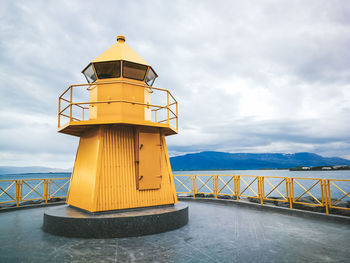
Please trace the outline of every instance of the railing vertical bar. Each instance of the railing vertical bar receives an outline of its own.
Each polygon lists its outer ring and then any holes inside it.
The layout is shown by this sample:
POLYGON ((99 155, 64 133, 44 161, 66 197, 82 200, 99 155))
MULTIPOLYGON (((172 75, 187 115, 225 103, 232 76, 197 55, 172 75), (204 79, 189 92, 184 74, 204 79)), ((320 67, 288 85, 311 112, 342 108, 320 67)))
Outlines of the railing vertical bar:
POLYGON ((291 191, 292 197, 291 195, 292 199, 292 203, 296 202, 295 201, 294 185, 294 180, 295 179, 291 178, 290 182, 291 186, 290 184, 291 190, 291 191))
POLYGON ((48 196, 50 200, 51 198, 51 185, 52 179, 53 178, 49 179, 48 188, 48 196))
POLYGON ((58 129, 60 126, 61 116, 60 111, 61 113, 61 98, 59 98, 58 109, 58 129))
POLYGON ((322 179, 319 180, 320 185, 321 197, 321 202, 323 206, 325 206, 325 202, 324 189, 324 183, 322 179))
POLYGON ((330 181, 331 180, 327 179, 327 183, 328 193, 328 203, 330 208, 332 208, 331 192, 330 187, 330 181))
POLYGON ((292 197, 291 192, 291 181, 290 183, 291 179, 290 178, 286 178, 287 189, 289 204, 289 208, 292 209, 293 209, 292 197))
POLYGON ((73 93, 73 89, 74 88, 70 87, 70 121, 72 121, 72 101, 73 93))
POLYGON ((176 101, 176 130, 178 130, 178 104, 176 101))
POLYGON ((327 180, 322 180, 324 181, 323 185, 324 185, 323 189, 324 193, 325 205, 326 210, 326 214, 329 214, 328 200, 327 187, 327 180))
POLYGON ((240 175, 236 176, 237 191, 237 196, 236 194, 237 198, 237 201, 239 201, 240 197, 240 175))
POLYGON ((22 201, 22 199, 23 195, 22 197, 23 191, 23 179, 21 179, 20 182, 20 192, 19 193, 20 201, 22 201))
POLYGON ((19 194, 20 182, 17 180, 15 180, 15 192, 16 206, 19 207, 19 194))
POLYGON ((47 204, 48 200, 48 194, 47 196, 48 192, 48 179, 44 179, 44 192, 45 204, 47 204))
POLYGON ((169 91, 167 91, 167 122, 169 125, 169 117, 170 119, 169 112, 169 91))
POLYGON ((262 182, 264 177, 262 177, 258 176, 258 192, 260 196, 260 204, 263 205, 263 192, 262 194, 263 189, 262 182), (259 189, 260 187, 260 191, 259 189))
POLYGON ((197 188, 197 176, 195 175, 193 176, 194 180, 194 187, 193 191, 194 189, 193 193, 195 193, 193 195, 194 199, 196 194, 197 188))

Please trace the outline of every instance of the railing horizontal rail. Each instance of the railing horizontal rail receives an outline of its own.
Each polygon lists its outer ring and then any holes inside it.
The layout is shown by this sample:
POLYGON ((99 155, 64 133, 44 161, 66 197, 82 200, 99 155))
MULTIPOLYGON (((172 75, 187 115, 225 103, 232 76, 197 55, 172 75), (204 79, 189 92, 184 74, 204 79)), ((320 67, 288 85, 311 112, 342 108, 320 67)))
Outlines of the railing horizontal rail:
POLYGON ((81 120, 74 117, 71 117, 67 115, 63 114, 60 115, 68 118, 71 118, 73 120, 79 121, 81 120))
POLYGON ((63 99, 62 98, 72 87, 73 86, 69 86, 59 97, 59 99, 63 99))
MULTIPOLYGON (((62 115, 63 112, 68 109, 71 105, 72 104, 68 104, 67 106, 62 109, 59 113, 59 115, 62 115)), ((68 100, 68 102, 69 102, 69 101, 68 100)))
POLYGON ((162 123, 167 121, 170 120, 176 119, 176 117, 171 117, 171 118, 159 121, 158 122, 158 123, 162 123))
POLYGON ((60 99, 69 103, 70 103, 70 101, 62 97, 60 97, 60 99))
POLYGON ((84 102, 72 103, 69 105, 74 105, 78 106, 83 105, 100 104, 104 104, 119 103, 125 103, 139 105, 143 106, 156 107, 162 108, 166 109, 167 107, 168 106, 163 106, 150 104, 138 102, 133 101, 121 100, 110 100, 106 101, 98 101, 84 102))

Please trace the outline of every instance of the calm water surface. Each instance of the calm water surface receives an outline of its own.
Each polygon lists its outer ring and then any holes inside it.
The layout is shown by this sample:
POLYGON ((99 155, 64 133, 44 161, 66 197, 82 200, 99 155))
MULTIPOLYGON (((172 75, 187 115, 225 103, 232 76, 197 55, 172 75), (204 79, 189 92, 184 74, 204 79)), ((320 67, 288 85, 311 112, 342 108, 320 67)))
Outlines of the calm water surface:
POLYGON ((329 179, 350 179, 350 170, 336 171, 300 171, 278 170, 212 170, 208 171, 173 171, 174 174, 202 174, 231 175, 244 175, 267 176, 271 176, 292 177, 312 178, 329 179))

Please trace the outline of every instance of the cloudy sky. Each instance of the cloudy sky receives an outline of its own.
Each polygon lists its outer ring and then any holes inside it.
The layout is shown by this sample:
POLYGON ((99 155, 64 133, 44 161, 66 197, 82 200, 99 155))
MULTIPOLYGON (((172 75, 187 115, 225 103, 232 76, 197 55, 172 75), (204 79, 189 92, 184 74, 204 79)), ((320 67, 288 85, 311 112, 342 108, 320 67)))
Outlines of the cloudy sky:
POLYGON ((125 34, 127 43, 154 67, 159 76, 154 86, 170 90, 179 101, 180 121, 180 131, 178 135, 168 137, 167 141, 171 155, 208 150, 235 152, 278 152, 289 153, 307 151, 327 156, 340 156, 350 159, 350 1, 150 1, 23 1, 1 0, 0 5, 0 165, 31 166, 35 165, 66 168, 72 167, 79 138, 57 133, 57 97, 71 84, 86 83, 80 72, 88 63, 113 44, 117 35, 125 34))

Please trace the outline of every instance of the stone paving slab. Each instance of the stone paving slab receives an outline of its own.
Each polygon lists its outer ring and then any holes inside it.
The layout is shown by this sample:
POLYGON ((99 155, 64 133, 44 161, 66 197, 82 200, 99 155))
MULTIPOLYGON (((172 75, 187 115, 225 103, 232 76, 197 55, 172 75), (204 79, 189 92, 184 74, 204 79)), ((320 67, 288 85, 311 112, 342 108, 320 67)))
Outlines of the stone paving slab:
POLYGON ((160 234, 132 238, 90 239, 68 238, 51 235, 42 231, 43 215, 46 208, 37 208, 0 213, 0 262, 148 262, 349 262, 350 225, 327 221, 316 220, 244 207, 208 203, 188 202, 190 215, 188 224, 180 229, 160 234))

